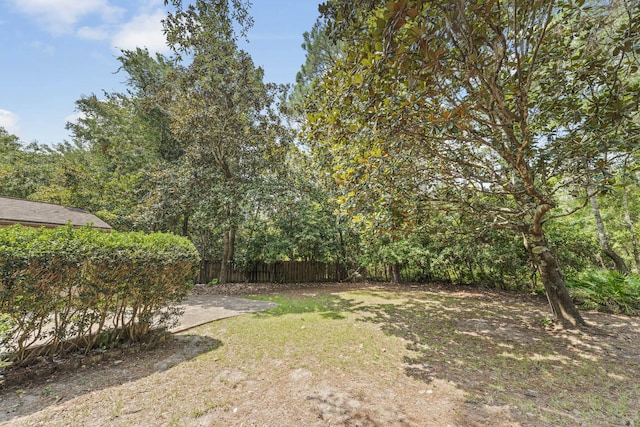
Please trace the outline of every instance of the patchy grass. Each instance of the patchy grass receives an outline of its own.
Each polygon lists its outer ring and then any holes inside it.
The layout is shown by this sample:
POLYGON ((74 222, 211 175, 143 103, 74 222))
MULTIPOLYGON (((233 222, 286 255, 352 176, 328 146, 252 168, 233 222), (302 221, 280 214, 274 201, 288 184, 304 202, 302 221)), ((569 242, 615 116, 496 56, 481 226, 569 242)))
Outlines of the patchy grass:
POLYGON ((344 312, 353 311, 354 305, 336 294, 300 294, 296 295, 264 295, 250 296, 247 298, 273 302, 279 305, 265 312, 259 313, 256 315, 268 317, 289 314, 319 313, 323 317, 337 319, 345 319, 344 312))
POLYGON ((583 313, 593 327, 573 332, 550 328, 545 301, 511 294, 470 291, 386 290, 369 289, 351 292, 256 296, 280 304, 267 312, 217 321, 190 331, 167 347, 113 364, 15 389, 0 391, 0 421, 10 425, 44 424, 49 425, 257 425, 464 426, 575 426, 639 425, 640 421, 640 350, 640 321, 636 318, 599 313, 583 313))
MULTIPOLYGON (((640 380, 636 377, 640 369, 640 343, 631 341, 631 336, 618 336, 615 329, 607 328, 617 319, 631 322, 637 338, 639 322, 632 318, 616 317, 604 321, 609 323, 578 331, 566 331, 550 328, 545 306, 522 301, 517 296, 474 294, 452 296, 427 292, 393 292, 363 291, 340 294, 339 300, 335 295, 315 297, 259 297, 282 305, 262 315, 277 315, 308 310, 331 316, 342 315, 344 310, 360 313, 359 321, 379 325, 386 334, 403 338, 412 355, 402 357, 407 375, 428 383, 437 379, 450 381, 466 392, 465 403, 472 405, 508 405, 530 423, 553 425, 635 425, 640 423, 640 380), (616 338, 622 338, 623 347, 616 344, 616 338)), ((593 322, 607 317, 586 313, 586 317, 593 322)))

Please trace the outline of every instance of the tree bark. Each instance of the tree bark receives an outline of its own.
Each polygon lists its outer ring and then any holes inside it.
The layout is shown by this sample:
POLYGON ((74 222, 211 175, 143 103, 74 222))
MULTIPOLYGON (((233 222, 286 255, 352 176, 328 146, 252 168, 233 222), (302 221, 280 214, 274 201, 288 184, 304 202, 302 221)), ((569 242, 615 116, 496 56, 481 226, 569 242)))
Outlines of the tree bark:
POLYGON ((235 255, 235 244, 237 228, 233 225, 229 231, 229 262, 233 262, 235 255))
POLYGON ((189 215, 186 213, 185 213, 183 218, 182 229, 182 236, 188 236, 189 222, 189 215))
POLYGON ((637 273, 640 272, 640 252, 638 243, 636 235, 634 229, 634 225, 629 209, 627 188, 623 186, 623 205, 625 221, 625 225, 629 231, 632 248, 637 273))
POLYGON ((531 232, 524 235, 525 246, 531 255, 538 271, 545 289, 548 300, 556 321, 564 327, 568 328, 572 328, 586 324, 577 309, 566 287, 564 277, 558 264, 555 258, 549 249, 547 241, 540 227, 538 225, 538 231, 531 232))
POLYGON ((391 283, 395 285, 399 284, 400 282, 400 271, 401 267, 399 263, 394 263, 393 265, 392 263, 390 267, 391 271, 391 283))
MULTIPOLYGON (((223 232, 223 248, 220 272, 218 280, 218 283, 226 285, 229 268, 234 256, 236 233, 236 228, 234 225, 230 225, 229 229, 223 232)), ((226 217, 229 222, 233 223, 232 218, 232 214, 233 210, 229 204, 225 208, 226 217)), ((225 176, 228 182, 232 176, 229 171, 225 168, 225 176)))
POLYGON ((628 274, 629 270, 624 261, 612 248, 610 244, 610 240, 600 213, 599 204, 595 193, 591 198, 592 211, 595 219, 600 247, 604 254, 608 256, 614 263, 616 270, 624 274, 628 274))
POLYGON ((227 282, 228 269, 230 250, 230 231, 226 230, 223 234, 223 250, 220 270, 218 280, 218 284, 226 284, 227 282))

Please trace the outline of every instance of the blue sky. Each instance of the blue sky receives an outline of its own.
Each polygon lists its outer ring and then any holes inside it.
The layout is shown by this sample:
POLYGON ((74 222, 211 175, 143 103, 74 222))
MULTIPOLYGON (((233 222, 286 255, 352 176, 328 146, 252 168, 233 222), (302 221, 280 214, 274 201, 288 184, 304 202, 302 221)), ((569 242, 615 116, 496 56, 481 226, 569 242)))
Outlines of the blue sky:
MULTIPOLYGON (((124 73, 117 73, 119 48, 132 49, 137 46, 146 47, 153 51, 169 54, 162 35, 160 21, 165 15, 163 0, 0 0, 0 105, 0 125, 26 142, 36 141, 46 144, 56 144, 70 138, 64 124, 75 117, 75 101, 84 95, 123 90, 124 73)), ((266 81, 281 83, 293 83, 304 58, 302 33, 311 29, 318 16, 317 7, 319 0, 253 0, 251 11, 255 24, 249 33, 249 44, 241 46, 251 54, 256 64, 264 68, 266 81)))

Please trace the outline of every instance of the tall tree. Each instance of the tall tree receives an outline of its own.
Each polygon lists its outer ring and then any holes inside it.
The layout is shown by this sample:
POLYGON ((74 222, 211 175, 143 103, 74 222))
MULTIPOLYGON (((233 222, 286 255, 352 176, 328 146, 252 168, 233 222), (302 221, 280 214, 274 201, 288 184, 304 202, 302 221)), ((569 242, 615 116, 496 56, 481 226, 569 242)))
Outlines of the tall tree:
POLYGON ((594 191, 590 198, 591 206, 592 211, 596 225, 596 230, 600 247, 603 253, 613 261, 615 266, 615 269, 621 273, 626 274, 630 272, 625 262, 619 254, 612 248, 610 236, 606 229, 602 217, 597 193, 594 191))
MULTIPOLYGON (((332 36, 345 42, 344 58, 325 78, 316 93, 309 116, 309 137, 326 150, 344 154, 360 150, 382 163, 397 153, 413 149, 413 176, 405 176, 406 181, 414 180, 412 195, 454 208, 465 214, 481 216, 487 225, 519 231, 539 272, 556 320, 567 327, 585 324, 566 289, 563 274, 544 234, 544 224, 556 206, 560 189, 586 181, 588 175, 606 167, 607 154, 625 150, 638 142, 638 124, 632 119, 638 108, 637 59, 640 11, 625 2, 515 1, 480 0, 475 2, 404 0, 386 2, 374 0, 329 0, 320 7, 329 22, 332 36), (628 138, 610 138, 612 129, 628 138)), ((332 169, 354 197, 371 176, 339 163, 332 169)), ((585 205, 591 194, 582 194, 585 205)))
POLYGON ((306 100, 312 89, 322 76, 335 66, 342 56, 342 45, 341 41, 332 39, 328 34, 325 20, 318 19, 310 31, 303 33, 304 43, 300 46, 306 51, 305 62, 296 76, 296 83, 289 97, 287 105, 289 107, 286 111, 296 119, 304 120, 304 111, 306 100))
POLYGON ((78 120, 66 124, 73 136, 73 144, 62 144, 56 148, 62 155, 58 173, 50 188, 43 192, 42 197, 91 210, 118 229, 148 228, 137 219, 138 213, 144 203, 145 191, 149 191, 148 176, 158 163, 163 162, 161 132, 156 125, 141 114, 139 105, 143 98, 131 93, 105 93, 100 97, 93 95, 83 97, 76 102, 76 109, 80 114, 78 120))
POLYGON ((197 1, 185 6, 180 0, 171 0, 175 9, 164 22, 167 38, 177 55, 191 61, 173 74, 174 84, 167 96, 165 107, 171 120, 171 129, 177 138, 185 142, 185 159, 192 186, 201 197, 196 203, 201 214, 210 222, 219 222, 222 227, 222 266, 218 280, 224 284, 228 264, 233 258, 235 238, 249 186, 257 185, 271 165, 276 164, 288 137, 275 110, 275 105, 279 92, 279 87, 263 83, 263 70, 254 65, 249 55, 237 47, 236 24, 242 35, 251 23, 247 9, 249 2, 239 0, 197 1))
POLYGON ((310 157, 307 152, 292 145, 289 149, 283 170, 269 182, 270 186, 261 188, 253 197, 254 212, 245 229, 246 249, 244 256, 245 262, 260 261, 271 262, 283 260, 297 260, 344 263, 341 250, 344 242, 344 232, 333 214, 334 206, 329 202, 325 192, 314 175, 310 157))
POLYGON ((4 128, 0 127, 0 195, 19 198, 28 198, 49 184, 58 156, 49 146, 32 143, 25 146, 17 136, 7 132, 4 128))
POLYGON ((155 57, 151 56, 147 49, 138 48, 134 51, 124 50, 118 60, 122 63, 120 70, 127 72, 127 82, 128 86, 127 95, 135 109, 140 121, 146 124, 147 131, 152 133, 149 137, 155 144, 157 154, 165 161, 174 161, 184 154, 184 146, 172 133, 170 127, 170 116, 164 107, 166 94, 172 92, 168 89, 173 84, 172 77, 179 65, 177 58, 168 58, 156 52, 155 57))

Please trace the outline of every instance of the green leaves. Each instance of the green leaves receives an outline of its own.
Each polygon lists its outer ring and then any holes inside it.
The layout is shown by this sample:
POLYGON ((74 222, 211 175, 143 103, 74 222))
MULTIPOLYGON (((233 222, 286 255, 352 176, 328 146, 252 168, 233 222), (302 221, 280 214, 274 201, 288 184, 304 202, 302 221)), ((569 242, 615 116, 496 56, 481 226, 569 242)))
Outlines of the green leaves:
POLYGON ((487 228, 511 229, 519 234, 534 235, 549 262, 541 260, 537 249, 534 257, 548 290, 560 292, 549 297, 557 315, 568 312, 572 323, 581 323, 560 278, 553 283, 555 272, 548 271, 555 262, 546 245, 543 230, 546 214, 558 204, 563 191, 591 178, 594 162, 627 151, 638 144, 637 59, 628 54, 640 40, 633 23, 637 18, 633 2, 592 2, 586 6, 570 1, 482 1, 478 2, 405 0, 399 1, 332 0, 323 8, 331 36, 344 42, 342 57, 315 88, 307 132, 317 159, 336 179, 341 211, 372 233, 378 232, 394 243, 415 230, 428 211, 451 211, 480 219, 487 228), (372 145, 389 155, 372 167, 372 163, 353 164, 372 145))
POLYGON ((631 274, 625 275, 615 271, 607 270, 586 270, 567 282, 574 297, 578 299, 580 303, 589 308, 601 310, 615 313, 636 314, 640 312, 640 277, 636 274, 631 274))
POLYGON ((58 157, 49 146, 34 143, 23 145, 17 136, 9 134, 4 128, 0 127, 0 195, 21 198, 26 198, 49 184, 55 169, 55 163, 58 157))
POLYGON ((637 89, 637 68, 626 55, 637 36, 628 30, 634 17, 626 14, 624 5, 592 4, 585 8, 570 2, 560 2, 556 8, 547 2, 528 3, 488 1, 478 3, 403 1, 368 3, 333 0, 324 8, 335 38, 345 41, 341 61, 335 65, 315 91, 308 123, 312 143, 321 159, 333 158, 330 168, 342 184, 355 185, 344 193, 343 206, 351 193, 362 194, 371 181, 346 179, 353 166, 342 158, 357 157, 359 150, 372 145, 393 146, 400 142, 412 150, 405 179, 419 186, 435 181, 443 192, 432 196, 459 205, 469 212, 494 219, 497 211, 510 219, 497 221, 518 228, 527 226, 523 210, 532 203, 555 205, 554 196, 565 183, 586 179, 591 168, 583 168, 586 161, 637 144, 637 104, 629 103, 637 89), (620 47, 612 58, 609 45, 620 47), (582 176, 571 176, 582 168, 582 176), (555 179, 566 174, 567 180, 555 179), (520 208, 512 210, 514 201, 520 208))
POLYGON ((10 350, 10 357, 19 362, 43 353, 29 353, 29 349, 35 342, 50 344, 43 351, 52 356, 65 350, 66 340, 78 339, 72 345, 87 350, 97 343, 99 337, 106 334, 105 344, 114 344, 123 339, 136 340, 148 332, 151 326, 166 327, 176 313, 172 307, 186 296, 199 261, 198 252, 189 240, 169 234, 107 233, 88 227, 76 229, 70 225, 53 229, 40 229, 18 226, 0 229, 0 310, 3 326, 9 324, 9 330, 1 333, 2 346, 10 350), (106 320, 114 329, 107 332, 106 320))

